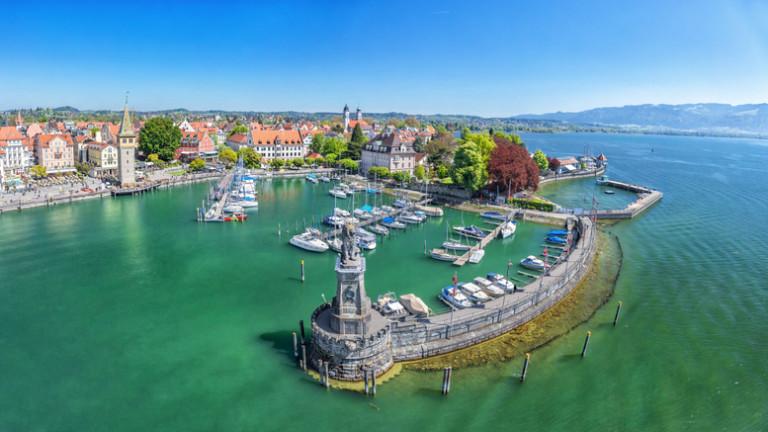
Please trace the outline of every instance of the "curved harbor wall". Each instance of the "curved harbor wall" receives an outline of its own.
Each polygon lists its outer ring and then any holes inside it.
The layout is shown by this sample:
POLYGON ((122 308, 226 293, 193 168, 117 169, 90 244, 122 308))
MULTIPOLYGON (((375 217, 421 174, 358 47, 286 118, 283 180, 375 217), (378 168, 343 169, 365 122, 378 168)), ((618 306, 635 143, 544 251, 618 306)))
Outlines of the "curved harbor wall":
POLYGON ((392 355, 395 361, 414 360, 442 354, 468 347, 510 331, 539 315, 563 298, 577 285, 588 270, 596 251, 596 242, 595 229, 590 218, 582 217, 575 222, 575 227, 579 233, 579 238, 572 250, 564 260, 550 269, 549 273, 522 287, 523 291, 497 298, 484 304, 484 308, 471 308, 445 313, 422 319, 411 317, 390 321, 391 332, 392 355))
POLYGON ((574 179, 595 177, 604 174, 606 170, 606 166, 604 165, 600 167, 593 170, 589 170, 585 172, 569 173, 559 174, 549 175, 551 176, 540 177, 539 184, 540 186, 544 184, 550 183, 563 180, 570 180, 574 179))

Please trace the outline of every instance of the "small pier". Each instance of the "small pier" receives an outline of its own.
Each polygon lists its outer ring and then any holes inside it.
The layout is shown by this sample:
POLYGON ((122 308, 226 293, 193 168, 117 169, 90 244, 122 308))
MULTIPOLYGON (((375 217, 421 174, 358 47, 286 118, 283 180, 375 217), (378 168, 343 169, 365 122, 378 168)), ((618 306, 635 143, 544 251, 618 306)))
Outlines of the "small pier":
MULTIPOLYGON (((393 212, 379 216, 375 216, 367 220, 362 220, 357 223, 357 226, 362 228, 379 222, 386 217, 396 217, 406 211, 410 211, 419 206, 424 206, 430 202, 427 198, 407 207, 401 208, 396 208, 393 212)), ((328 231, 322 233, 321 239, 325 241, 331 238, 339 236, 341 232, 341 228, 334 227, 328 231)))
POLYGON ((207 206, 205 200, 202 207, 198 208, 197 220, 200 222, 223 222, 223 213, 229 194, 229 190, 235 174, 231 172, 220 179, 219 183, 215 187, 211 189, 207 198, 208 204, 207 206))
POLYGON ((468 261, 472 253, 478 249, 482 249, 495 238, 498 237, 500 231, 501 231, 503 224, 500 224, 497 226, 477 244, 470 249, 452 263, 457 266, 461 266, 465 265, 468 261))
POLYGON ((133 187, 122 187, 111 190, 111 195, 116 196, 135 195, 150 191, 157 188, 161 185, 156 182, 149 182, 140 184, 133 187))

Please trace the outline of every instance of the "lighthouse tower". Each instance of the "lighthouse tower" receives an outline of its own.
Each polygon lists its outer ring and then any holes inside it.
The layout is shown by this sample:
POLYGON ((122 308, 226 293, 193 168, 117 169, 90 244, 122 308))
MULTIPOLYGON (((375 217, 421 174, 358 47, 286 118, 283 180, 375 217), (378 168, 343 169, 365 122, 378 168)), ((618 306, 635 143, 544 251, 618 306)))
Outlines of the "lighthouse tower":
POLYGON ((350 111, 348 105, 345 104, 343 111, 343 129, 345 133, 349 132, 350 118, 350 111))
POLYGON ((126 102, 121 123, 117 137, 118 143, 118 176, 121 187, 130 187, 136 184, 135 175, 135 156, 137 144, 137 137, 131 121, 126 98, 126 102))

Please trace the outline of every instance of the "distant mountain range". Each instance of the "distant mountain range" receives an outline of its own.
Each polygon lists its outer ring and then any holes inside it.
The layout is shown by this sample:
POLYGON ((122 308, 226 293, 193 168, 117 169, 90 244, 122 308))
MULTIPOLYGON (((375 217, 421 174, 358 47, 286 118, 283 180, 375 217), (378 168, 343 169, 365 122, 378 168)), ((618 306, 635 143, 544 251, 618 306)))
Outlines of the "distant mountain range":
POLYGON ((646 130, 672 131, 723 134, 750 134, 761 135, 768 134, 768 104, 730 105, 726 104, 704 103, 705 104, 657 105, 632 105, 620 107, 597 108, 579 112, 559 112, 544 114, 530 114, 515 116, 514 118, 524 120, 548 120, 580 125, 605 125, 631 129, 646 130))

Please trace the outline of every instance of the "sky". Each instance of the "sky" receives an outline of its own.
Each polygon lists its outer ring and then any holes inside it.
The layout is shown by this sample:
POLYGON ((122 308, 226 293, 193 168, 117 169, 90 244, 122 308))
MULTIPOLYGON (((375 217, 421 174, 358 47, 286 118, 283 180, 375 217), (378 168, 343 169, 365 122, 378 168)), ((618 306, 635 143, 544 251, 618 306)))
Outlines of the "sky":
POLYGON ((5 2, 2 7, 3 59, 0 63, 0 109, 71 105, 80 109, 120 109, 127 90, 132 110, 155 110, 172 108, 271 111, 340 111, 344 104, 370 112, 436 113, 505 116, 648 103, 768 103, 768 2, 739 0, 663 1, 372 1, 142 1, 88 2, 39 0, 32 6, 24 2, 5 2))

